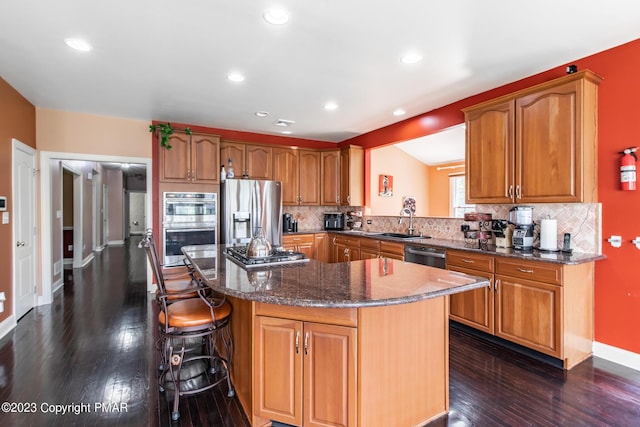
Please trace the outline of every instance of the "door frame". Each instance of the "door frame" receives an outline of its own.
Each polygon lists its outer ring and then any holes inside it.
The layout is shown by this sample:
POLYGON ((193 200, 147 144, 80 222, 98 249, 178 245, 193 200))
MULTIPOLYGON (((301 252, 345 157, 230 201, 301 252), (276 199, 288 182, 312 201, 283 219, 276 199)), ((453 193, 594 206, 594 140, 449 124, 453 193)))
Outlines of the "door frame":
POLYGON ((83 195, 82 172, 62 163, 63 172, 61 175, 61 180, 65 170, 66 171, 73 176, 73 184, 72 188, 73 196, 73 204, 72 208, 73 212, 73 259, 72 268, 81 268, 83 263, 83 240, 84 242, 83 229, 82 211, 83 201, 83 195))
MULTIPOLYGON (((42 288, 37 303, 38 305, 51 304, 53 300, 52 277, 52 217, 51 212, 52 208, 51 187, 52 176, 51 165, 51 160, 73 160, 101 162, 137 163, 146 165, 146 177, 147 193, 145 205, 147 212, 152 212, 152 159, 143 157, 130 157, 60 152, 40 151, 40 202, 40 215, 41 227, 40 231, 41 241, 41 278, 42 288)), ((147 264, 147 288, 150 292, 154 289, 150 267, 147 264)), ((147 215, 145 228, 153 228, 153 215, 147 215)))
POLYGON ((11 166, 12 170, 11 203, 12 207, 11 212, 13 219, 10 220, 12 224, 12 306, 13 326, 17 324, 18 319, 16 315, 16 297, 17 293, 16 272, 16 267, 15 263, 16 257, 16 251, 14 243, 16 236, 16 206, 15 199, 16 195, 15 164, 15 152, 19 150, 31 156, 34 178, 31 184, 31 192, 33 210, 30 214, 31 220, 31 226, 34 227, 32 253, 33 264, 32 266, 34 279, 36 287, 34 294, 33 308, 38 305, 38 297, 37 250, 39 238, 38 233, 37 215, 38 209, 37 186, 35 175, 37 168, 36 159, 37 151, 31 147, 12 137, 12 155, 11 166))

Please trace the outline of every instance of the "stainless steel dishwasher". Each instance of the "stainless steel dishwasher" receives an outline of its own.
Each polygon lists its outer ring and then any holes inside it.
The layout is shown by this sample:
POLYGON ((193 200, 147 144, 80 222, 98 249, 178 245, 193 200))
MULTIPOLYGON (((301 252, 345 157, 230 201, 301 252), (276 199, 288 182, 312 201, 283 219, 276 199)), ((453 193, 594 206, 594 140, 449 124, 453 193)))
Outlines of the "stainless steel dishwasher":
POLYGON ((438 268, 445 269, 446 267, 446 252, 444 249, 431 247, 419 246, 413 246, 405 245, 405 261, 438 268))

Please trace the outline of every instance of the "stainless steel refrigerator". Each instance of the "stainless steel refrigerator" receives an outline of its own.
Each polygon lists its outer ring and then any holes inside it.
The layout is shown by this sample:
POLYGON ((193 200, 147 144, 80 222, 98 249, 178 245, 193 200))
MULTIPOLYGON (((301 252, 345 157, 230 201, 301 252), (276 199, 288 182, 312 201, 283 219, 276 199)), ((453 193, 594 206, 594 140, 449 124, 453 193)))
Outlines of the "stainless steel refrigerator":
POLYGON ((227 179, 221 186, 220 209, 220 234, 221 244, 246 245, 255 233, 261 232, 274 248, 282 246, 282 193, 281 182, 277 181, 237 179, 227 179))

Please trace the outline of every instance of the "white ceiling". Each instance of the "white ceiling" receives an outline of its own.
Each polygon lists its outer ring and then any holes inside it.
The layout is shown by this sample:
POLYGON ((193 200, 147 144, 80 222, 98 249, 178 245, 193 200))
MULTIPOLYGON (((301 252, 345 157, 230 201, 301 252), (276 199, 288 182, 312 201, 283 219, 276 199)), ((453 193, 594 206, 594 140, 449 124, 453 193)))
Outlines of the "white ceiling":
POLYGON ((503 0, 457 0, 434 2, 422 0, 327 0, 315 1, 281 0, 277 3, 290 10, 290 22, 280 27, 267 24, 261 16, 272 0, 147 0, 77 1, 1 0, 0 5, 0 76, 38 107, 145 120, 159 120, 279 135, 283 128, 272 125, 279 119, 296 121, 288 128, 294 137, 339 142, 469 96, 572 61, 640 37, 640 3, 636 0, 562 0, 526 2, 503 0), (67 37, 85 37, 95 48, 89 53, 74 52, 62 42, 67 37), (422 53, 424 60, 411 66, 400 63, 399 58, 410 49, 422 53), (225 78, 231 70, 245 73, 246 81, 234 84, 225 78), (338 110, 325 111, 322 106, 330 100, 339 104, 338 110), (391 114, 395 108, 404 108, 408 114, 398 118, 391 114), (261 109, 271 114, 265 118, 253 114, 261 109))
POLYGON ((465 159, 465 124, 461 125, 455 126, 437 133, 403 142, 395 144, 395 146, 425 164, 431 166, 465 159))

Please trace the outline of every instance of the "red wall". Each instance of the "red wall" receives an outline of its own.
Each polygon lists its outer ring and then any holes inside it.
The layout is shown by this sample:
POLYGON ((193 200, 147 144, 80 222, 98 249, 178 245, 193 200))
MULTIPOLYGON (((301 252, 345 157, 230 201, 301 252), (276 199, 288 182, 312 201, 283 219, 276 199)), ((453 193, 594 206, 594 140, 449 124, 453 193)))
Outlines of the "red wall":
MULTIPOLYGON (((603 252, 608 259, 596 262, 595 317, 595 335, 596 341, 640 354, 640 272, 636 264, 640 264, 640 250, 629 242, 640 234, 640 191, 624 192, 619 189, 618 176, 619 156, 617 152, 629 146, 640 145, 640 129, 636 124, 640 117, 640 80, 637 73, 640 68, 640 39, 570 63, 577 65, 579 70, 590 69, 604 78, 599 87, 599 133, 598 184, 599 200, 602 204, 603 232, 603 252), (605 240, 611 235, 621 235, 624 243, 620 249, 612 248, 605 240)), ((556 68, 457 102, 433 111, 343 142, 371 147, 387 144, 430 134, 465 121, 461 108, 564 75, 566 64, 561 64, 556 68)))

